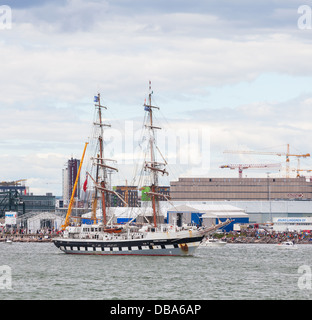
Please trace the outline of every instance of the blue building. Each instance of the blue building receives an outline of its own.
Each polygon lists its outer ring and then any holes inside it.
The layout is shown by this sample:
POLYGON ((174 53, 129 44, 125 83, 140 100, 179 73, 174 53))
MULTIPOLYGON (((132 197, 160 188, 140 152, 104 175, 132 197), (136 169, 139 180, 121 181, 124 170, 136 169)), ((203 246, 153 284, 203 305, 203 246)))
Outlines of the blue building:
POLYGON ((220 205, 202 204, 189 206, 185 204, 174 207, 167 210, 167 220, 169 224, 176 224, 177 226, 181 226, 186 223, 187 224, 192 224, 200 226, 210 226, 214 224, 218 224, 220 219, 221 223, 225 221, 229 218, 233 221, 228 225, 221 229, 228 232, 233 230, 233 225, 237 223, 240 224, 249 223, 249 217, 244 210, 230 205, 220 205))

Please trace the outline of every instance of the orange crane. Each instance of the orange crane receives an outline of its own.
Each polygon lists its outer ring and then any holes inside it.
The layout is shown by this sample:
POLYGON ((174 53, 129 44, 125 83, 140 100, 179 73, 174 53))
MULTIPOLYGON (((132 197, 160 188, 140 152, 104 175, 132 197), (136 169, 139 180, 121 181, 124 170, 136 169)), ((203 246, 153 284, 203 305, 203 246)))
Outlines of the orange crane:
POLYGON ((20 183, 28 180, 26 179, 19 179, 21 180, 11 181, 10 182, 4 181, 0 182, 0 185, 9 185, 18 186, 22 184, 20 183))
POLYGON ((292 171, 296 171, 297 173, 297 177, 301 177, 300 176, 299 172, 301 171, 306 172, 312 172, 312 169, 302 169, 296 168, 298 169, 293 168, 293 169, 290 170, 292 171))
POLYGON ((245 151, 243 150, 239 151, 227 150, 223 152, 226 153, 231 153, 250 154, 254 154, 269 155, 286 156, 286 177, 289 178, 289 157, 292 156, 299 158, 302 157, 307 158, 305 157, 310 157, 310 155, 309 153, 305 154, 290 154, 289 148, 289 144, 287 144, 287 151, 285 152, 267 152, 249 151, 245 151))
POLYGON ((89 142, 86 142, 80 163, 78 171, 76 177, 75 182, 72 193, 66 216, 64 224, 61 226, 63 231, 70 225, 70 221, 72 208, 74 201, 74 197, 79 179, 82 166, 86 151, 88 143, 89 142))
POLYGON ((282 165, 279 163, 275 163, 277 164, 235 164, 223 165, 219 167, 221 168, 238 169, 239 173, 239 178, 243 178, 242 177, 243 170, 250 168, 264 168, 279 167, 282 165))

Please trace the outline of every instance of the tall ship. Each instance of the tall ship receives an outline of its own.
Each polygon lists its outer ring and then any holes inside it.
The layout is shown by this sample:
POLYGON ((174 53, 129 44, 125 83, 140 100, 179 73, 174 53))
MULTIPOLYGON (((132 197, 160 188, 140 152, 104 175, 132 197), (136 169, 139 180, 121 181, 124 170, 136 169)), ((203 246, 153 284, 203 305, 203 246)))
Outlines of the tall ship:
POLYGON ((230 220, 208 227, 199 227, 192 225, 184 225, 180 227, 161 223, 159 201, 164 195, 158 192, 158 175, 168 175, 166 168, 167 161, 159 162, 156 158, 156 150, 160 151, 156 145, 155 133, 160 127, 154 125, 153 113, 160 108, 152 105, 152 92, 150 83, 149 88, 148 102, 144 102, 145 120, 144 125, 148 132, 148 154, 143 163, 145 173, 150 175, 150 185, 146 194, 150 198, 152 211, 152 220, 140 224, 134 223, 135 217, 124 225, 112 224, 112 218, 106 214, 109 207, 108 194, 113 193, 120 198, 120 195, 109 188, 108 177, 108 172, 117 171, 117 168, 113 167, 114 160, 105 158, 104 128, 109 125, 102 122, 102 111, 107 108, 101 105, 100 94, 95 97, 97 120, 93 123, 98 129, 96 157, 91 158, 96 169, 95 176, 87 173, 93 183, 94 187, 92 202, 92 216, 93 224, 77 224, 73 226, 71 212, 76 186, 87 147, 86 143, 77 176, 76 182, 63 227, 63 233, 61 237, 53 239, 54 245, 67 254, 118 255, 143 255, 166 256, 192 256, 204 237, 231 222, 230 220), (101 211, 101 220, 97 219, 96 213, 99 207, 101 211))

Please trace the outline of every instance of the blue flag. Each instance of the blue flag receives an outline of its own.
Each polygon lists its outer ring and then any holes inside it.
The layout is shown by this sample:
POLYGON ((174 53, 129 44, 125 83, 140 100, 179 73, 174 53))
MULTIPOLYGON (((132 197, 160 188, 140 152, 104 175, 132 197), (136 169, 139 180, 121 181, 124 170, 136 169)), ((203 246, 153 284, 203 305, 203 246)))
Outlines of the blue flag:
POLYGON ((94 102, 98 102, 99 100, 98 96, 94 96, 94 102))

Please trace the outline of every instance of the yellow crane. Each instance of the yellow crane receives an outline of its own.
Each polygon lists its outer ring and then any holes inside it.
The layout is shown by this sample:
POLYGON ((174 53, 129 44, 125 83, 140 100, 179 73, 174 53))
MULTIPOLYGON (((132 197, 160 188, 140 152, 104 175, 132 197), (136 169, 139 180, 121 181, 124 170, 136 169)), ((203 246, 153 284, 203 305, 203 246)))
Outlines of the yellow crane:
POLYGON ((19 179, 21 180, 12 181, 8 181, 10 182, 4 181, 0 182, 0 185, 7 185, 5 186, 10 185, 18 186, 20 182, 23 182, 28 180, 26 179, 19 179))
POLYGON ((296 157, 299 159, 300 157, 307 158, 305 157, 310 157, 310 155, 309 153, 305 154, 291 154, 289 148, 289 144, 287 144, 287 151, 285 152, 268 152, 250 151, 242 150, 238 151, 232 150, 225 150, 224 153, 230 153, 249 154, 254 154, 269 155, 286 156, 286 177, 289 178, 289 157, 296 157))

